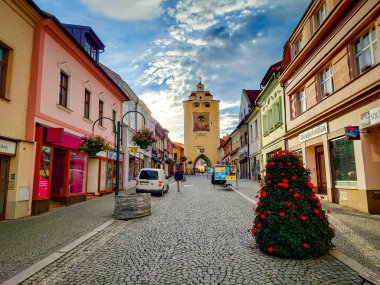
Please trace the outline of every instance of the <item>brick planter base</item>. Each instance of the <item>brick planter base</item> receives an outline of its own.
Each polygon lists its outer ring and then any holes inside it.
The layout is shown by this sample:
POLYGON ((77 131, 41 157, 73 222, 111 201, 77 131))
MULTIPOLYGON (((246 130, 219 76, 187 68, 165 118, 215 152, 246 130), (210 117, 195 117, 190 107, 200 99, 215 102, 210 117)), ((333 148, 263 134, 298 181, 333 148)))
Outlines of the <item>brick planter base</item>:
POLYGON ((115 201, 114 218, 124 220, 136 218, 146 216, 151 214, 151 194, 130 193, 132 194, 120 194, 117 196, 115 196, 115 201))

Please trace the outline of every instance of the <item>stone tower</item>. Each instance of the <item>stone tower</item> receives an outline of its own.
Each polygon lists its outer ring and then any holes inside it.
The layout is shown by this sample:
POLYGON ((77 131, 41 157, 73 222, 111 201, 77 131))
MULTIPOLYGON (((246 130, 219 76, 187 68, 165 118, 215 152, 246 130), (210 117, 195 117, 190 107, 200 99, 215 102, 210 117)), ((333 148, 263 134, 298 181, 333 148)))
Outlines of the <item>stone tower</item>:
POLYGON ((187 158, 187 170, 190 171, 195 167, 198 161, 202 159, 206 162, 209 168, 218 162, 218 148, 220 143, 219 110, 219 100, 213 100, 213 97, 210 92, 204 90, 204 86, 200 81, 196 87, 196 91, 192 91, 187 100, 183 101, 184 113, 184 151, 187 158), (192 161, 192 165, 188 163, 192 161))

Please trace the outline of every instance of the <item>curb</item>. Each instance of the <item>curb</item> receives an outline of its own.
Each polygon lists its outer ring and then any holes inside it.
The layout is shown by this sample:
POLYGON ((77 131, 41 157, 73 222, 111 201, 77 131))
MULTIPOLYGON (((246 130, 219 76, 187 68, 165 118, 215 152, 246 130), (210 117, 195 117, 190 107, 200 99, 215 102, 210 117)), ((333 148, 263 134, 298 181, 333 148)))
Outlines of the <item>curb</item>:
POLYGON ((18 284, 22 282, 36 273, 45 267, 49 265, 73 249, 87 240, 105 229, 116 221, 113 219, 104 223, 100 226, 88 233, 77 239, 71 243, 64 247, 51 254, 28 268, 9 279, 0 285, 13 285, 18 284))
MULTIPOLYGON (((366 273, 368 273, 372 275, 377 275, 372 270, 364 266, 352 258, 348 256, 336 248, 329 251, 329 254, 336 259, 346 265, 359 274, 366 273)), ((250 202, 255 205, 257 205, 257 202, 239 191, 233 187, 233 191, 237 193, 250 202)))

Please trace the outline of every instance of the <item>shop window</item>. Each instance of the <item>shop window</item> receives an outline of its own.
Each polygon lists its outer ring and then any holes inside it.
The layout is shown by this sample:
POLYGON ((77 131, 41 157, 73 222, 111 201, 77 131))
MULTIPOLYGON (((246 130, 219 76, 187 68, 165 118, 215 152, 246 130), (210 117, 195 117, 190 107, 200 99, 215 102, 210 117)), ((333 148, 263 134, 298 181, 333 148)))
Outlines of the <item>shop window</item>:
POLYGON ((107 188, 106 186, 107 191, 111 191, 113 187, 112 183, 113 183, 112 179, 113 175, 113 165, 111 161, 108 161, 107 166, 107 184, 106 182, 107 188))
POLYGON ((330 64, 328 67, 323 69, 320 73, 319 75, 320 79, 320 94, 321 99, 322 99, 327 96, 331 95, 334 91, 333 84, 333 79, 332 68, 330 64))
POLYGON ((88 156, 83 154, 72 152, 71 151, 70 160, 70 177, 69 192, 70 194, 74 194, 85 193, 86 191, 87 166, 87 158, 88 156))
POLYGON ((48 198, 49 196, 49 188, 48 190, 50 174, 51 156, 51 148, 46 146, 42 146, 41 149, 39 176, 39 178, 37 196, 39 198, 48 198))
POLYGON ((90 119, 90 113, 91 97, 91 92, 87 89, 85 89, 84 107, 84 118, 89 119, 90 119))
POLYGON ((107 172, 107 163, 109 163, 105 160, 101 160, 101 165, 100 182, 100 191, 104 191, 106 190, 107 172))
POLYGON ((293 45, 294 53, 294 57, 302 50, 303 46, 302 36, 300 37, 295 41, 293 45))
POLYGON ((331 141, 332 165, 334 183, 337 185, 341 184, 346 185, 355 182, 354 185, 356 185, 357 178, 354 148, 353 142, 345 139, 346 138, 340 138, 335 140, 331 141))
POLYGON ((67 108, 68 108, 68 90, 69 80, 69 76, 62 71, 60 71, 60 80, 59 99, 59 105, 64 107, 67 108))
POLYGON ((371 68, 375 64, 379 63, 379 57, 378 44, 376 32, 376 27, 372 27, 353 43, 354 48, 354 58, 356 74, 358 76, 362 74, 371 68))
POLYGON ((5 90, 6 76, 7 68, 8 54, 8 50, 3 47, 0 46, 0 98, 4 98, 5 96, 5 90))

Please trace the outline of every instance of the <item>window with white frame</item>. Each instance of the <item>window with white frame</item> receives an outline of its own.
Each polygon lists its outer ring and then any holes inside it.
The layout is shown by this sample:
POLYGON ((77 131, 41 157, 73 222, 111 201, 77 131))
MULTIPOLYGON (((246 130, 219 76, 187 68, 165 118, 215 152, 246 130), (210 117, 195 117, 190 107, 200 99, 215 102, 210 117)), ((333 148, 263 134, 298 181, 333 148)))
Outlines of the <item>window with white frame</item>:
POLYGON ((273 124, 273 111, 271 108, 268 112, 268 128, 269 130, 273 129, 274 125, 273 124))
POLYGON ((323 69, 320 73, 320 90, 321 98, 330 95, 334 92, 333 84, 333 80, 332 67, 330 64, 329 66, 323 69))
POLYGON ((327 14, 326 2, 324 2, 322 6, 320 8, 315 15, 315 21, 316 25, 315 30, 322 25, 326 18, 327 14))
POLYGON ((304 88, 297 93, 297 99, 298 115, 299 115, 305 112, 306 110, 306 96, 304 88))
POLYGON ((356 73, 357 77, 363 73, 379 62, 379 57, 378 44, 376 32, 376 27, 372 27, 367 31, 360 37, 354 42, 354 57, 356 73))
POLYGON ((255 140, 259 139, 258 138, 258 129, 257 120, 255 120, 253 124, 254 139, 255 140))

